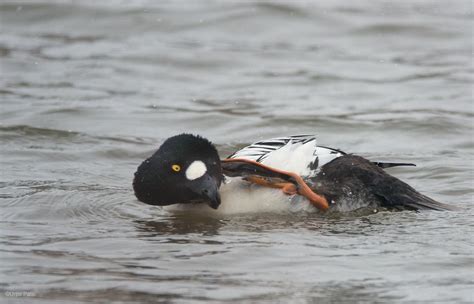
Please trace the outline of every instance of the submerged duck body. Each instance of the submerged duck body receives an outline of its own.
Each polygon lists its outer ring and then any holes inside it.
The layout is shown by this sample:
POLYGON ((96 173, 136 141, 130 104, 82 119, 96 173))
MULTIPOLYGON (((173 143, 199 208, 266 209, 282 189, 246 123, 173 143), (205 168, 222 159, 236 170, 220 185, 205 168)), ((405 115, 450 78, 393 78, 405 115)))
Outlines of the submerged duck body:
MULTIPOLYGON (((226 170, 226 159, 221 163, 215 147, 204 138, 188 134, 182 134, 170 138, 164 142, 155 154, 146 160, 138 167, 133 183, 135 194, 139 200, 148 204, 164 206, 169 210, 187 210, 195 212, 224 213, 298 211, 316 211, 315 206, 302 195, 288 195, 278 189, 263 186, 250 182, 251 178, 245 174, 228 174, 226 170)), ((359 156, 347 154, 339 150, 317 145, 315 135, 300 135, 299 136, 281 137, 257 142, 233 153, 227 160, 248 160, 256 164, 255 172, 260 171, 258 165, 294 173, 302 178, 311 190, 327 202, 328 209, 345 212, 363 208, 385 208, 399 210, 407 209, 412 210, 427 209, 442 210, 451 209, 450 206, 440 203, 418 192, 407 184, 385 172, 384 168, 413 164, 371 162, 359 156)), ((263 176, 273 173, 264 168, 263 176)))

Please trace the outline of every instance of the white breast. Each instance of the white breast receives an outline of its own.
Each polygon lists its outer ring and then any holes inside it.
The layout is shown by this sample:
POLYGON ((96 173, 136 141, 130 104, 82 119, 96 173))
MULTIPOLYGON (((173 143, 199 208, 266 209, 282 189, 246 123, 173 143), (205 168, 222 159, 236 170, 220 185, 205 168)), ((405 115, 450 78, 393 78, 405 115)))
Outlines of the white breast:
POLYGON ((217 215, 256 213, 290 213, 302 211, 313 212, 318 211, 311 203, 301 196, 289 196, 283 193, 280 189, 268 188, 248 183, 240 178, 230 178, 226 183, 222 185, 220 189, 221 199, 221 204, 217 210, 212 209, 206 204, 178 204, 164 207, 165 210, 173 212, 180 211, 192 212, 196 214, 217 215))

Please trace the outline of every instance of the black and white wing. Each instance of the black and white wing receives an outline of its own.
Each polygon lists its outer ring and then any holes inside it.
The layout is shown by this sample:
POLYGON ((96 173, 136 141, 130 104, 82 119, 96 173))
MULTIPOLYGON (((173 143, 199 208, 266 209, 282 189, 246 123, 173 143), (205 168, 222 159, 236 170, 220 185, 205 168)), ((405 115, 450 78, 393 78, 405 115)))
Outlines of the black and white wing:
POLYGON ((320 167, 338 157, 346 154, 341 151, 327 147, 317 146, 315 135, 297 135, 295 136, 281 137, 260 141, 252 144, 232 154, 227 158, 243 158, 255 161, 271 167, 286 171, 294 172, 304 177, 311 177, 316 175, 319 171, 320 167))

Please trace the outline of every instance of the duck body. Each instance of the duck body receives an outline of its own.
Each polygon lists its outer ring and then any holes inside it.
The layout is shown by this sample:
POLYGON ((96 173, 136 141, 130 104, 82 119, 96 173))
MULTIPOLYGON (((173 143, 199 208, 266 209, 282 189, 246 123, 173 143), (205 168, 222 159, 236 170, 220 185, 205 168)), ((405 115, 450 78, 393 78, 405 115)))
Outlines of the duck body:
POLYGON ((316 176, 309 181, 311 183, 310 187, 316 192, 324 196, 330 203, 330 208, 339 211, 350 211, 364 207, 372 207, 376 208, 381 207, 394 210, 418 210, 422 209, 443 210, 448 210, 452 208, 448 205, 440 203, 420 193, 404 182, 390 175, 378 165, 356 155, 344 155, 324 165, 316 176))
MULTIPOLYGON (((422 209, 449 210, 450 206, 438 202, 418 192, 407 184, 387 173, 384 169, 396 166, 405 166, 414 164, 400 163, 372 162, 359 156, 348 154, 337 149, 316 145, 316 138, 312 135, 299 135, 271 139, 257 142, 237 151, 221 162, 223 176, 217 176, 215 167, 213 175, 206 174, 201 178, 192 181, 194 193, 202 184, 195 184, 206 178, 208 186, 210 180, 216 180, 218 194, 212 197, 212 204, 204 204, 206 191, 200 192, 199 199, 193 198, 162 202, 158 194, 148 195, 157 187, 152 185, 157 182, 162 189, 167 189, 166 197, 172 197, 175 185, 178 180, 174 173, 173 184, 162 185, 167 182, 166 174, 158 179, 141 174, 145 161, 135 175, 134 188, 137 197, 148 197, 145 203, 164 206, 166 210, 218 214, 277 212, 322 212, 305 196, 294 194, 290 195, 272 187, 264 187, 251 181, 252 174, 265 178, 274 177, 276 172, 291 172, 299 176, 313 192, 318 194, 328 203, 324 210, 346 212, 364 208, 385 208, 393 210, 418 210, 422 209), (230 175, 226 169, 226 160, 240 160, 252 162, 245 170, 234 170, 230 175), (140 186, 143 180, 148 184, 148 189, 140 186)), ((179 144, 176 159, 167 163, 193 163, 200 160, 186 153, 187 147, 179 144)), ((172 142, 180 142, 174 136, 172 142)), ((183 180, 183 185, 190 182, 183 180)), ((211 164, 215 165, 215 158, 211 164)), ((190 135, 186 135, 188 141, 190 135)), ((216 186, 210 188, 215 190, 216 186)))

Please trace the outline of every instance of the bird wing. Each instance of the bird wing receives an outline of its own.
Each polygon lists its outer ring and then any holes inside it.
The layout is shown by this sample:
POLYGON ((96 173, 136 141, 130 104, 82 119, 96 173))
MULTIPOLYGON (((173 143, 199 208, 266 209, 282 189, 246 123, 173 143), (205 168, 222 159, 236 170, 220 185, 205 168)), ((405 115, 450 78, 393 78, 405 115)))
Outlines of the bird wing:
POLYGON ((320 167, 338 157, 346 154, 339 150, 322 146, 317 146, 316 135, 296 135, 294 136, 280 137, 256 142, 235 152, 227 158, 229 159, 240 158, 252 160, 277 169, 293 172, 303 177, 310 177, 316 175, 319 171, 320 167))
MULTIPOLYGON (((347 155, 345 152, 331 147, 317 145, 316 135, 304 134, 306 135, 297 135, 273 138, 256 142, 249 145, 231 154, 227 159, 248 159, 276 169, 295 173, 306 179, 313 177, 319 173, 321 167, 339 157, 347 155)), ((382 162, 374 162, 372 163, 383 169, 399 166, 415 166, 414 164, 408 163, 382 162)))

